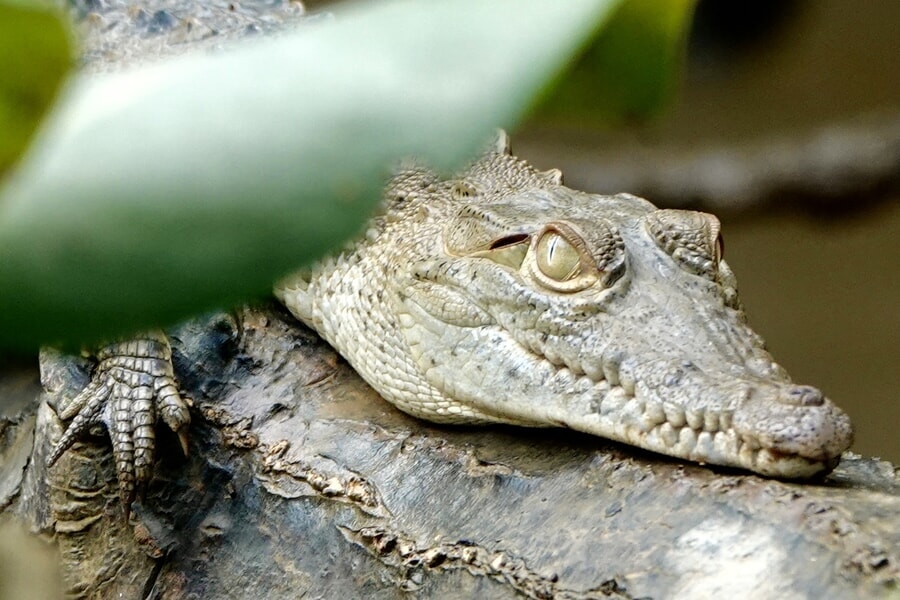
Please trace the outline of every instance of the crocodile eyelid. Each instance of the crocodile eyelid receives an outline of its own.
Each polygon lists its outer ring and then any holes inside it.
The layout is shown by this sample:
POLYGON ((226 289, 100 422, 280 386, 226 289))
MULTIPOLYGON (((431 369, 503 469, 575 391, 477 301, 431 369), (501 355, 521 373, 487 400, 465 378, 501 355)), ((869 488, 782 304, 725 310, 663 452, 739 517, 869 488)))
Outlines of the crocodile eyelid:
POLYGON ((511 246, 522 243, 528 242, 530 238, 529 234, 522 233, 501 237, 490 244, 489 250, 495 250, 511 246))
POLYGON ((473 252, 467 256, 475 258, 487 258, 499 264, 507 266, 517 270, 521 267, 524 261, 530 245, 531 235, 524 233, 519 233, 499 238, 492 242, 488 248, 484 250, 473 252))

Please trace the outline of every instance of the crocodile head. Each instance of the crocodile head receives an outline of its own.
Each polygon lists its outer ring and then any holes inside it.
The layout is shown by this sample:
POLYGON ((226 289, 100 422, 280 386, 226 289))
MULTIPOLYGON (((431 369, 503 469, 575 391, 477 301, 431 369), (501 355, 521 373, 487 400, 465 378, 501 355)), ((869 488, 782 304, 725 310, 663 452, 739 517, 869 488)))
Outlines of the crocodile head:
POLYGON ((567 427, 692 461, 739 467, 776 477, 805 477, 832 469, 853 439, 849 418, 816 388, 795 384, 765 349, 763 341, 748 325, 737 295, 735 277, 724 260, 718 219, 705 213, 660 209, 633 195, 593 195, 563 187, 559 171, 539 172, 510 154, 504 137, 497 150, 486 155, 457 179, 445 182, 416 169, 399 175, 389 188, 387 213, 375 221, 366 240, 344 255, 281 287, 279 293, 293 312, 322 332, 383 396, 408 412, 436 422, 494 422, 567 427), (381 338, 375 346, 364 340, 366 329, 381 338), (364 289, 350 284, 374 271, 364 289), (345 323, 369 319, 377 326, 345 323))

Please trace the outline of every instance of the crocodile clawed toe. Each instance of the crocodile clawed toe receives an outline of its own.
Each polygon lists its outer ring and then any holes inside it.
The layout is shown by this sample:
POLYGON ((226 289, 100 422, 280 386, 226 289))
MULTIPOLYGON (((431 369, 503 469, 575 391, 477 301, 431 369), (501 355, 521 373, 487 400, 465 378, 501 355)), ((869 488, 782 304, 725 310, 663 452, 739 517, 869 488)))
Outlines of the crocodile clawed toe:
POLYGON ((161 418, 178 436, 183 450, 187 454, 187 428, 190 422, 189 401, 181 396, 175 383, 171 358, 171 349, 165 335, 160 332, 150 332, 134 339, 110 344, 97 351, 98 362, 91 381, 77 396, 60 404, 56 411, 62 420, 71 420, 62 436, 51 452, 48 461, 51 466, 82 436, 93 427, 101 424, 105 426, 111 439, 119 485, 119 495, 127 514, 135 498, 137 489, 151 478, 156 441, 155 423, 161 418))

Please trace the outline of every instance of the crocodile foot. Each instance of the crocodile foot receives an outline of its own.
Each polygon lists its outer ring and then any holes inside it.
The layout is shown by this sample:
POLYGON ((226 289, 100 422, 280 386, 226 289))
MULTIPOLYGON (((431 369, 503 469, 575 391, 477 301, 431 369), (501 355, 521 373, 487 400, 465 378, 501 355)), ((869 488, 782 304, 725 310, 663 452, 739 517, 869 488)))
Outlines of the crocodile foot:
POLYGON ((152 470, 155 441, 155 423, 159 417, 178 435, 184 454, 188 451, 187 428, 191 419, 188 410, 190 401, 180 395, 174 379, 170 345, 165 335, 159 331, 147 333, 133 339, 107 345, 97 352, 97 364, 91 382, 74 398, 62 402, 56 408, 58 416, 65 421, 72 420, 51 453, 48 462, 52 466, 75 441, 94 426, 104 424, 111 439, 118 477, 120 497, 128 516, 138 486, 149 480, 152 470))

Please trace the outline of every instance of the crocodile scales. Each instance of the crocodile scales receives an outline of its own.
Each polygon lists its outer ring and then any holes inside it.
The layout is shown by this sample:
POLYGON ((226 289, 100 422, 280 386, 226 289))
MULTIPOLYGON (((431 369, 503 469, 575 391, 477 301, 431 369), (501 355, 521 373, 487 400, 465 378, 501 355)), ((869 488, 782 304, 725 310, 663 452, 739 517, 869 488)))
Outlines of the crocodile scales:
MULTIPOLYGON (((381 396, 404 412, 437 423, 503 423, 534 427, 568 427, 685 460, 742 468, 769 476, 800 479, 832 470, 852 441, 852 427, 846 414, 814 387, 794 384, 746 322, 733 274, 724 260, 718 219, 706 213, 662 209, 628 193, 611 196, 584 193, 564 186, 560 170, 539 171, 511 153, 507 136, 501 133, 493 147, 456 178, 444 179, 417 163, 405 165, 388 183, 382 208, 362 237, 338 253, 277 283, 274 293, 294 315, 331 343, 381 396)), ((74 419, 50 455, 51 464, 89 427, 102 422, 110 430, 124 504, 131 505, 136 485, 150 478, 157 415, 184 439, 190 414, 175 385, 168 342, 162 333, 152 333, 140 339, 112 344, 101 350, 93 380, 81 394, 56 408, 63 419, 74 419)))

